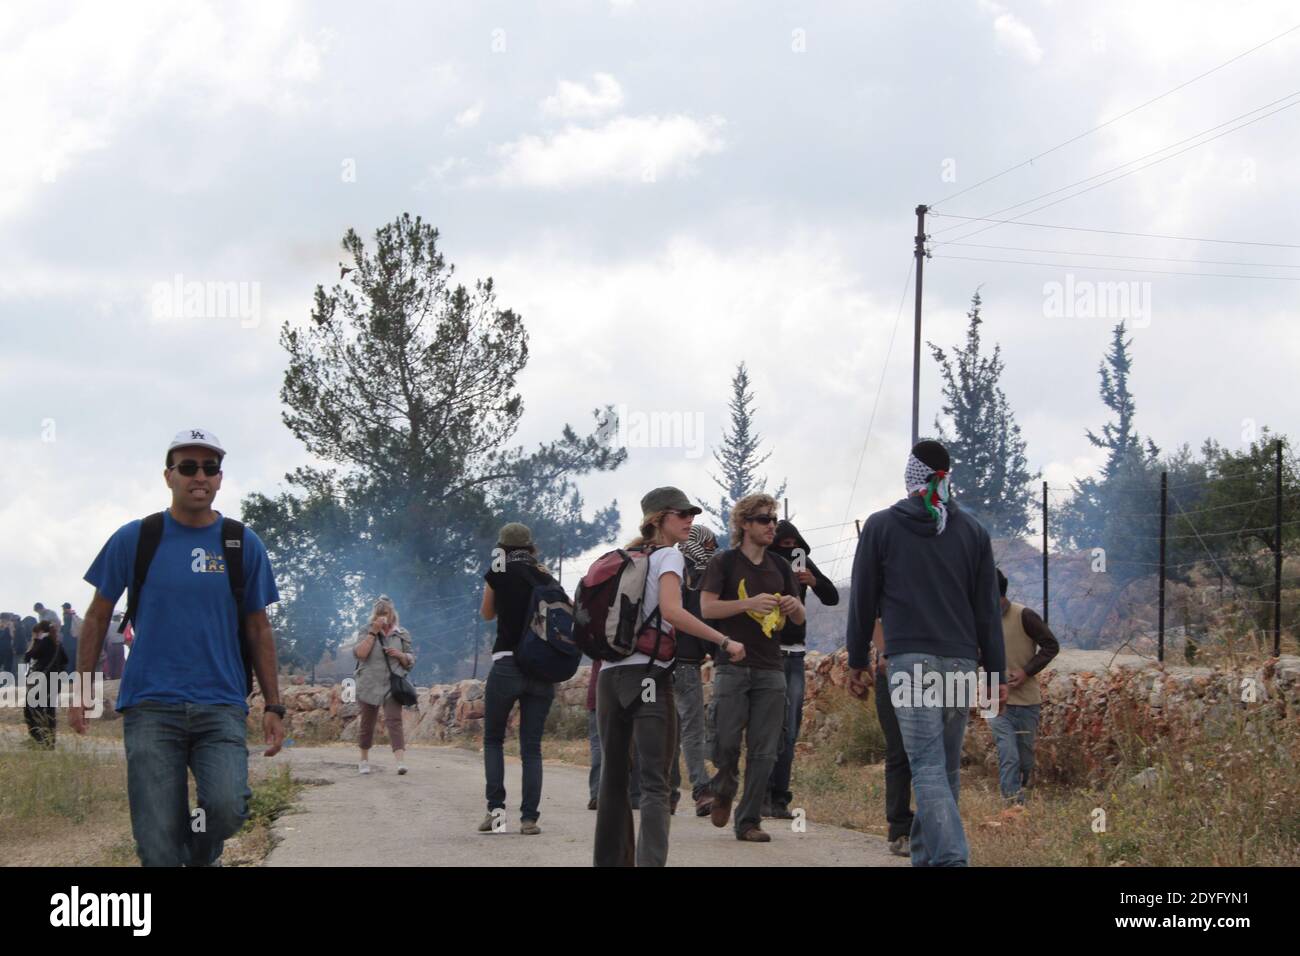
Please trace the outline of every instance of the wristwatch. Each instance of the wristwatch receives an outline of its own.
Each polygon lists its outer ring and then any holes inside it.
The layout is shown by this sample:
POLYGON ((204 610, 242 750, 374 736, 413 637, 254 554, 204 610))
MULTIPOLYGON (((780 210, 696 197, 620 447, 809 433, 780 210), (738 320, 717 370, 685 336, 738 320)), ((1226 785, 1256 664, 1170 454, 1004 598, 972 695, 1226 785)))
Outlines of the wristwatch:
POLYGON ((276 714, 278 716, 282 719, 286 716, 286 708, 281 704, 270 704, 264 706, 264 712, 276 714))

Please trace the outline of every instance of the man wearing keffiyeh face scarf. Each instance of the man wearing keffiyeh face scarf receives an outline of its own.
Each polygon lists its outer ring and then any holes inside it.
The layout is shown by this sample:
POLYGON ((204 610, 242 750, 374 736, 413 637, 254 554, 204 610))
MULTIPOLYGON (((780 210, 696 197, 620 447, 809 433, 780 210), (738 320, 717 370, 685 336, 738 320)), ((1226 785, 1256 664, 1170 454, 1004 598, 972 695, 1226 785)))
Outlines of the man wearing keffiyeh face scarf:
POLYGON ((1007 690, 999 592, 990 538, 986 530, 952 500, 949 481, 950 456, 942 444, 928 439, 914 446, 903 469, 907 497, 867 518, 854 559, 846 638, 850 666, 849 691, 864 700, 874 676, 870 658, 871 637, 877 618, 882 619, 891 695, 911 770, 916 809, 909 841, 913 866, 968 865, 969 852, 958 810, 960 756, 968 712, 976 703, 953 690, 973 686, 977 663, 998 680, 1000 706, 1005 704, 1007 690), (939 695, 920 694, 921 687, 942 687, 939 695))

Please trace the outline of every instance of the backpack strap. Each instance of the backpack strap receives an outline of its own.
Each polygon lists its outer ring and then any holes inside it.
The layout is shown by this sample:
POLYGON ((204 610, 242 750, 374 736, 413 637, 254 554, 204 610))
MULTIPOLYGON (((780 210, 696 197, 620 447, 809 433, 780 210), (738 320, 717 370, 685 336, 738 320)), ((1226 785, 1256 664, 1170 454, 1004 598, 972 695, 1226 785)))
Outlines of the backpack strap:
POLYGON ((244 619, 244 608, 245 586, 243 555, 244 525, 236 519, 223 516, 221 531, 222 552, 228 580, 236 608, 239 646, 246 676, 247 696, 253 693, 253 679, 252 658, 247 638, 244 619))
POLYGON ((149 568, 161 540, 164 524, 164 517, 162 511, 145 517, 142 521, 134 559, 132 581, 128 591, 127 606, 118 629, 118 633, 123 633, 128 624, 134 625, 140 604, 140 594, 149 568))

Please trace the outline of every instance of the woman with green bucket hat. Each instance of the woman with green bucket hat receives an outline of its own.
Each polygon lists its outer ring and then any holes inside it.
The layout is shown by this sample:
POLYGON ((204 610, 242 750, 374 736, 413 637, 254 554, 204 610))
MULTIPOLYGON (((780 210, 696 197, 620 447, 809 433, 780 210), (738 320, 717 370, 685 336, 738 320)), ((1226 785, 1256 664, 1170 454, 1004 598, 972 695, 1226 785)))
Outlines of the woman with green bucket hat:
MULTIPOLYGON (((675 752, 677 718, 672 679, 666 674, 670 661, 653 661, 647 653, 634 653, 626 658, 603 663, 597 682, 597 716, 603 752, 594 849, 595 866, 664 866, 667 858, 670 815, 669 766, 675 752), (630 799, 630 748, 635 743, 641 770, 640 829, 635 837, 630 799)), ((695 515, 701 512, 679 488, 656 488, 641 499, 640 534, 625 550, 650 552, 642 620, 648 619, 658 606, 661 629, 668 633, 676 629, 719 645, 734 662, 743 659, 745 648, 682 608, 681 584, 684 577, 684 554, 675 546, 687 542, 695 515)))

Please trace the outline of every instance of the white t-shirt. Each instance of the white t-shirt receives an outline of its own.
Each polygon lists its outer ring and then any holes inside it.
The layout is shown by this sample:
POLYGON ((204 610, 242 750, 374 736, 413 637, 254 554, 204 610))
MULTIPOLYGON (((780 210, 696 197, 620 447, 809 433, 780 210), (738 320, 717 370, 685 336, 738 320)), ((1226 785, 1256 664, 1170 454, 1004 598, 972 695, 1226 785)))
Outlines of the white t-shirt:
MULTIPOLYGON (((675 573, 680 581, 684 578, 684 557, 681 551, 675 547, 662 547, 651 553, 647 575, 647 583, 641 618, 641 622, 645 621, 659 604, 660 578, 664 573, 675 573)), ((601 671, 616 667, 638 664, 648 664, 651 659, 648 654, 636 652, 618 661, 604 662, 601 671)), ((672 627, 667 621, 661 619, 659 627, 665 632, 671 631, 672 627)), ((657 666, 668 667, 672 661, 655 661, 657 666)))

